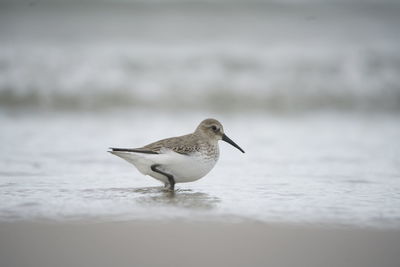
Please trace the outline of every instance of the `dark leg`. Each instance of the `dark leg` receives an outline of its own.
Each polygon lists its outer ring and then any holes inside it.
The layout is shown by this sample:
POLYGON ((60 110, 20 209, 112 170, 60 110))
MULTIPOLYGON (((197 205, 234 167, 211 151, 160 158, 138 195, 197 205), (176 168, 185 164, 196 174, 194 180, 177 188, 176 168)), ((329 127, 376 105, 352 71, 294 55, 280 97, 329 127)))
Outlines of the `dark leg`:
POLYGON ((158 167, 161 165, 155 164, 151 166, 151 170, 155 172, 159 173, 167 177, 170 185, 170 189, 173 190, 174 190, 175 181, 172 175, 164 172, 158 169, 158 167))

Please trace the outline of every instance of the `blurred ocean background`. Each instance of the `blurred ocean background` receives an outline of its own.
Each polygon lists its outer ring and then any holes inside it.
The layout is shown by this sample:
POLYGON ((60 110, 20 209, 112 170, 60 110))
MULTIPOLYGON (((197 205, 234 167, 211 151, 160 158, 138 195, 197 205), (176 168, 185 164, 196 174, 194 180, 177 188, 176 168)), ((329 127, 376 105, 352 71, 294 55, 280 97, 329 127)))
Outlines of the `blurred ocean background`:
POLYGON ((178 0, 148 1, 123 0, 115 1, 78 1, 0 0, 0 220, 21 220, 44 219, 57 220, 99 218, 117 220, 159 218, 237 218, 267 221, 327 223, 400 228, 400 2, 359 0, 213 1, 178 0), (209 175, 198 182, 178 185, 179 190, 173 199, 159 190, 157 181, 144 177, 131 166, 106 152, 108 146, 141 146, 161 138, 190 133, 205 117, 215 117, 224 124, 227 134, 247 152, 244 156, 222 143, 220 161, 209 175))
POLYGON ((272 111, 295 111, 329 109, 351 110, 396 111, 400 110, 400 45, 400 6, 400 2, 336 1, 332 0, 306 1, 168 1, 61 1, 13 1, 9 4, 1 4, 0 23, 0 71, 0 89, 1 105, 5 107, 37 107, 68 110, 131 107, 163 107, 188 110, 188 108, 245 111, 252 109, 272 111))

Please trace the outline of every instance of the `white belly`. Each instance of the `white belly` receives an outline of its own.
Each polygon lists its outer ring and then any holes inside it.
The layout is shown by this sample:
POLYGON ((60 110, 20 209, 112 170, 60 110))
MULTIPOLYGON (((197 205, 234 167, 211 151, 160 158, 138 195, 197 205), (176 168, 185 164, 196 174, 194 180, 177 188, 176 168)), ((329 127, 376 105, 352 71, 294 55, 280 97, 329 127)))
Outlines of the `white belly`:
MULTIPOLYGON (((178 156, 182 157, 174 163, 160 166, 160 169, 164 171, 173 175, 176 183, 192 182, 201 178, 211 171, 211 170, 215 165, 218 159, 210 158, 206 158, 202 157, 200 153, 197 153, 190 156, 180 155, 178 156)), ((153 174, 149 174, 153 177, 157 179, 154 175, 154 171, 153 174)))
POLYGON ((184 155, 176 153, 172 151, 164 151, 164 154, 142 154, 138 153, 112 152, 112 153, 126 160, 136 166, 139 171, 144 174, 152 177, 165 183, 169 181, 166 176, 151 170, 151 166, 155 164, 159 165, 158 169, 169 174, 173 175, 175 182, 180 183, 191 182, 200 179, 210 172, 215 165, 218 159, 218 153, 213 157, 204 157, 202 153, 197 152, 190 155, 184 155))

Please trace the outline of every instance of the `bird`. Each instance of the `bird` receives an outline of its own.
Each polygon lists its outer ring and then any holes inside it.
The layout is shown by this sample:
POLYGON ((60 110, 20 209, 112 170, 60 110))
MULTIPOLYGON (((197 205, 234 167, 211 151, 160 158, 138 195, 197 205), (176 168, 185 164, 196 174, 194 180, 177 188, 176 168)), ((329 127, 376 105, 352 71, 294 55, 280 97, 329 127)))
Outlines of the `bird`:
POLYGON ((218 141, 222 140, 232 145, 243 153, 246 152, 240 147, 225 134, 222 124, 217 119, 209 118, 202 121, 192 133, 181 136, 163 139, 138 148, 120 148, 110 147, 109 152, 127 161, 135 166, 142 174, 150 176, 164 183, 164 189, 174 192, 176 183, 185 183, 195 181, 203 177, 212 170, 219 158, 219 148, 218 141))

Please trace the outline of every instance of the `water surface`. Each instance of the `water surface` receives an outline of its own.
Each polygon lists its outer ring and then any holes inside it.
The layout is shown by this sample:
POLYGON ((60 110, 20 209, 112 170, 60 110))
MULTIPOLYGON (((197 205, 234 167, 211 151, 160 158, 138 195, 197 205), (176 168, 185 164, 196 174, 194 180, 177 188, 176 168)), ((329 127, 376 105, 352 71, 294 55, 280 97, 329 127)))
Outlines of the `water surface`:
POLYGON ((332 0, 310 1, 168 1, 35 1, 31 2, 3 0, 0 7, 0 221, 35 220, 78 221, 163 220, 170 219, 193 220, 246 220, 386 227, 400 227, 400 124, 398 119, 400 111, 400 5, 392 1, 340 1, 332 0), (141 146, 162 138, 189 133, 206 117, 215 117, 224 124, 227 134, 245 150, 245 155, 227 144, 221 144, 221 159, 210 174, 195 183, 179 184, 174 195, 163 192, 158 182, 142 175, 128 163, 106 152, 109 146, 141 146))
POLYGON ((164 192, 160 183, 152 178, 143 176, 130 164, 106 152, 108 146, 140 146, 161 138, 184 134, 192 131, 204 117, 213 114, 190 113, 184 115, 180 113, 161 113, 141 110, 132 110, 104 114, 82 113, 53 114, 41 113, 28 115, 8 112, 0 117, 2 128, 0 135, 2 151, 0 155, 0 220, 90 220, 111 221, 149 219, 220 220, 249 220, 346 225, 386 227, 400 227, 400 149, 398 139, 400 135, 400 125, 394 115, 373 116, 329 114, 293 116, 267 116, 260 114, 252 114, 229 116, 221 114, 218 118, 224 123, 227 134, 245 149, 246 155, 225 143, 220 143, 221 153, 220 160, 210 174, 197 182, 178 185, 175 194, 164 192))

